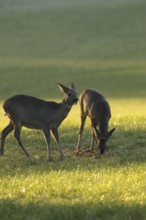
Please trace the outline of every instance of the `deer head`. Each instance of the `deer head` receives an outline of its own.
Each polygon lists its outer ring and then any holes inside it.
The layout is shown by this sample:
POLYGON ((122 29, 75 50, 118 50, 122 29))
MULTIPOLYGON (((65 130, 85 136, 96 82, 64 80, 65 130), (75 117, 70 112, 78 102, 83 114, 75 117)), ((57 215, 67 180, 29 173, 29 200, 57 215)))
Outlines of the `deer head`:
POLYGON ((64 98, 63 101, 67 103, 67 105, 71 107, 72 105, 77 103, 78 100, 77 95, 77 91, 76 93, 74 83, 71 83, 70 87, 67 87, 59 83, 58 84, 58 85, 60 89, 64 94, 64 98))
POLYGON ((95 132, 97 133, 95 134, 98 139, 99 144, 100 154, 104 154, 104 153, 107 148, 106 144, 108 140, 112 135, 115 130, 115 128, 111 129, 106 135, 102 135, 98 129, 97 128, 95 132))

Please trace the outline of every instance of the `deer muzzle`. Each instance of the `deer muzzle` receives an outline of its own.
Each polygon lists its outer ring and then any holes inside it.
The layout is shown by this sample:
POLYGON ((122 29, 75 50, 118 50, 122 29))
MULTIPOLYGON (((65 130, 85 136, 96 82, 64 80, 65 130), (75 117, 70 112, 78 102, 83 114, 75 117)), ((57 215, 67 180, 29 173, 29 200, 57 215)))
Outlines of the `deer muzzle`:
POLYGON ((74 100, 74 104, 77 104, 78 100, 78 98, 75 98, 74 100))

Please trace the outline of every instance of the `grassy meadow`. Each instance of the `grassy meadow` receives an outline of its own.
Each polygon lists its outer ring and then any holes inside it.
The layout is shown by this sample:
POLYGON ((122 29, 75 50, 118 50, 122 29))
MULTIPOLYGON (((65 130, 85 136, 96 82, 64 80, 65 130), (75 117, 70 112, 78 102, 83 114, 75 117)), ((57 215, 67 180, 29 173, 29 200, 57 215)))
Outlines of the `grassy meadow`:
MULTIPOLYGON (((58 157, 58 151, 55 143, 52 138, 52 153, 53 159, 52 163, 46 161, 47 149, 43 135, 40 131, 23 128, 22 133, 22 141, 33 159, 29 161, 17 144, 12 132, 6 140, 4 157, 0 157, 0 219, 5 220, 107 220, 146 220, 146 85, 146 30, 145 26, 146 16, 146 0, 61 0, 24 0, 0 0, 0 131, 7 125, 8 120, 4 115, 2 105, 5 99, 15 94, 26 94, 49 100, 55 100, 59 102, 63 96, 58 87, 57 82, 67 85, 74 81, 78 95, 86 88, 95 88, 102 92, 110 103, 112 112, 109 128, 115 127, 116 131, 109 141, 109 151, 107 155, 100 157, 76 156, 74 152, 76 147, 80 122, 80 112, 79 105, 74 105, 68 116, 61 125, 59 130, 61 143, 65 156, 64 160, 60 161, 58 157)), ((82 148, 89 148, 91 140, 90 122, 87 120, 83 137, 82 148)))

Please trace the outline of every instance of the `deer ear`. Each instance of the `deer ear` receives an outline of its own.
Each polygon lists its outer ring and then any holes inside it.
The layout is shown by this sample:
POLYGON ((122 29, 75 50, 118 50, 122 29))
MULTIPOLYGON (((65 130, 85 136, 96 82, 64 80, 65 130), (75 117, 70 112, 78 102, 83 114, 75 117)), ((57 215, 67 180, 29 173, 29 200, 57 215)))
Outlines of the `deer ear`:
POLYGON ((110 137, 115 130, 115 128, 114 128, 109 131, 107 136, 110 137))
POLYGON ((60 89, 63 93, 67 93, 68 89, 68 88, 63 85, 59 83, 58 84, 58 85, 60 89))
POLYGON ((70 86, 71 89, 75 89, 75 86, 73 82, 72 82, 70 86))

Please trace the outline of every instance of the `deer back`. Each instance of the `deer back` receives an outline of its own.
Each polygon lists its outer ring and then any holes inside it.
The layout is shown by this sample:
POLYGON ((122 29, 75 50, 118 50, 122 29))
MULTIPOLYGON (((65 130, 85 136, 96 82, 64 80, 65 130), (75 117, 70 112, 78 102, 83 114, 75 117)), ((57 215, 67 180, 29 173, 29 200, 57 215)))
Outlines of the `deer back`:
POLYGON ((110 117, 111 115, 110 107, 108 103, 104 97, 101 93, 94 89, 87 89, 80 95, 79 99, 81 110, 82 112, 90 117, 90 120, 93 117, 97 117, 98 115, 99 119, 101 116, 105 116, 110 117))

